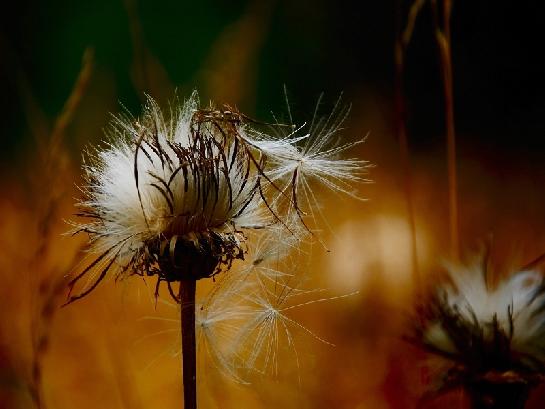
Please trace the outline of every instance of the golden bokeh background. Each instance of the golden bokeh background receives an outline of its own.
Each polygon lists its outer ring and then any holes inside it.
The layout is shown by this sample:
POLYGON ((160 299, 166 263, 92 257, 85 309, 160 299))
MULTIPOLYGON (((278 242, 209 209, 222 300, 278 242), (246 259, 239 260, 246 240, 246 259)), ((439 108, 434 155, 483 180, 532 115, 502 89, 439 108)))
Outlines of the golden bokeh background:
MULTIPOLYGON (((327 289, 327 296, 356 295, 289 311, 292 317, 334 347, 294 327, 295 347, 280 345, 278 374, 255 375, 249 384, 240 384, 222 374, 205 356, 199 357, 199 399, 201 408, 279 408, 414 409, 441 365, 403 340, 415 300, 411 232, 407 208, 406 177, 395 127, 393 65, 396 11, 405 15, 410 2, 371 4, 269 1, 183 3, 128 0, 79 6, 53 1, 23 4, 2 21, 2 74, 6 74, 6 120, 2 127, 2 192, 0 200, 0 408, 33 408, 33 394, 40 393, 44 409, 87 408, 165 409, 182 407, 178 312, 165 293, 157 303, 153 296, 154 282, 135 278, 121 282, 105 281, 88 297, 64 308, 66 276, 82 256, 83 238, 66 235, 78 193, 82 148, 100 141, 111 114, 120 111, 119 101, 137 115, 143 92, 148 92, 165 105, 176 94, 182 97, 197 87, 204 101, 226 102, 262 120, 270 119, 269 111, 282 112, 282 86, 285 82, 297 112, 312 113, 312 105, 322 89, 331 103, 342 89, 353 108, 342 134, 350 141, 368 134, 367 141, 349 153, 374 163, 370 176, 374 183, 358 187, 364 202, 319 191, 327 225, 319 234, 329 250, 314 246, 306 287, 327 289)), ((543 68, 532 59, 539 50, 532 28, 543 9, 525 1, 511 17, 516 29, 525 29, 509 44, 500 24, 513 10, 455 3, 452 19, 456 113, 461 119, 457 160, 459 184, 460 241, 463 252, 471 255, 492 234, 494 262, 500 275, 543 253, 545 246, 545 177, 543 133, 543 68), (471 42, 490 44, 481 55, 472 54, 471 42), (500 65, 504 58, 518 63, 500 65)), ((418 21, 405 72, 411 173, 419 273, 422 288, 432 283, 449 255, 447 177, 440 82, 429 13, 425 11, 418 21)), ((465 407, 465 398, 456 391, 422 407, 465 407)), ((536 390, 528 407, 537 407, 545 392, 536 390)), ((201 293, 212 283, 199 283, 201 293)))

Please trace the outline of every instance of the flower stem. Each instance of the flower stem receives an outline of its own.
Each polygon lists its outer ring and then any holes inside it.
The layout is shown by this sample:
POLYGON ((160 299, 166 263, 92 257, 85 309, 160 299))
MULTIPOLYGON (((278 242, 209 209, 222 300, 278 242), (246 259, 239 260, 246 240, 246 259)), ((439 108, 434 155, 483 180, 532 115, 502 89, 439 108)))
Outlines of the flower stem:
POLYGON ((180 285, 181 325, 182 351, 183 391, 184 389, 184 409, 197 409, 196 377, 196 349, 195 326, 195 304, 196 280, 181 280, 180 285))

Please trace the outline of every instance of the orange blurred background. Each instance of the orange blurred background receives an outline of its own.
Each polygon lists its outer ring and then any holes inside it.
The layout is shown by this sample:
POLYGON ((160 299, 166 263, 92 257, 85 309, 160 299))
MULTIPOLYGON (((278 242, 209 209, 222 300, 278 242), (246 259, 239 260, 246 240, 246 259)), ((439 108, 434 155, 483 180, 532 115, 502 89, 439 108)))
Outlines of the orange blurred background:
MULTIPOLYGON (((440 365, 402 340, 413 306, 414 277, 411 234, 405 193, 406 177, 395 127, 393 68, 396 11, 405 16, 410 2, 380 5, 330 4, 323 2, 209 2, 180 9, 171 2, 155 4, 126 0, 110 16, 104 1, 92 11, 51 1, 48 6, 25 3, 2 23, 2 73, 6 73, 6 122, 2 128, 2 191, 0 201, 0 408, 32 408, 34 394, 40 394, 45 408, 174 408, 182 406, 178 313, 165 293, 157 304, 153 298, 154 283, 136 278, 121 282, 105 281, 87 298, 61 309, 66 296, 65 277, 81 257, 82 237, 65 236, 78 194, 82 148, 100 141, 110 113, 118 112, 123 102, 137 115, 141 95, 147 91, 164 104, 176 93, 184 97, 196 86, 203 98, 234 105, 266 122, 269 110, 282 111, 282 85, 285 81, 296 111, 310 114, 317 95, 324 89, 331 103, 342 89, 354 105, 343 134, 350 141, 369 133, 367 141, 349 154, 375 163, 370 175, 373 183, 359 186, 363 202, 320 192, 328 225, 320 234, 330 252, 317 245, 312 254, 307 288, 325 288, 331 297, 359 291, 356 295, 291 311, 289 316, 335 346, 325 344, 303 331, 294 330, 298 360, 289 344, 279 350, 280 373, 253 377, 247 386, 226 377, 204 357, 199 358, 199 397, 201 408, 287 408, 396 409, 416 407, 440 365), (118 51, 124 63, 114 64, 117 50, 106 47, 109 40, 117 44, 116 29, 122 33, 125 48, 118 51), (170 25, 173 12, 184 13, 178 26, 161 29, 161 17, 170 25), (109 38, 86 36, 99 31, 102 17, 109 38), (39 42, 41 31, 26 31, 37 20, 46 38, 39 42), (48 50, 56 60, 48 63, 48 50)), ((545 179, 543 131, 543 63, 537 66, 532 56, 540 49, 531 29, 543 9, 525 1, 514 11, 504 7, 469 6, 456 3, 453 12, 453 50, 456 115, 460 122, 457 155, 460 245, 464 253, 472 255, 491 234, 497 274, 503 274, 544 252, 545 246, 545 179), (499 33, 509 15, 522 32, 499 33), (481 56, 470 44, 485 45, 481 56)), ((411 177, 420 282, 425 287, 432 283, 449 254, 447 179, 441 91, 429 11, 423 10, 408 51, 405 78, 411 177)), ((424 406, 465 408, 464 397, 455 392, 424 406)), ((545 391, 536 390, 528 407, 538 407, 545 391)), ((211 284, 199 283, 201 292, 211 284)))

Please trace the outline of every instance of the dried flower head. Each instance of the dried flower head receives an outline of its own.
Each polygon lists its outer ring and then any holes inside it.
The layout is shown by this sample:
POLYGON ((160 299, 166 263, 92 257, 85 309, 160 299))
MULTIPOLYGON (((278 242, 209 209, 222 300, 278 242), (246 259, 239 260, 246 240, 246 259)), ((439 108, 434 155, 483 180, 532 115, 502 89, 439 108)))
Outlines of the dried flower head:
MULTIPOLYGON (((260 126, 245 116, 228 107, 200 109, 197 94, 193 94, 181 107, 173 107, 167 118, 150 96, 140 119, 125 115, 114 118, 109 132, 110 142, 89 152, 85 172, 84 199, 79 203, 80 215, 91 221, 75 223, 76 231, 87 232, 90 238, 89 261, 71 281, 71 287, 81 286, 80 293, 71 297, 70 301, 86 296, 110 272, 120 279, 129 275, 156 276, 159 283, 166 282, 173 295, 170 283, 184 279, 197 279, 210 276, 230 268, 234 260, 243 260, 248 250, 248 236, 252 230, 266 235, 286 229, 298 241, 307 229, 303 219, 309 210, 300 204, 298 184, 302 184, 306 198, 315 196, 305 175, 316 176, 316 180, 337 191, 349 193, 342 184, 361 179, 367 165, 362 161, 337 159, 336 155, 347 147, 334 148, 331 139, 344 119, 333 114, 319 126, 314 126, 303 136, 296 135, 302 128, 282 125, 260 126), (274 130, 275 137, 263 132, 265 128, 274 130)), ((291 239, 268 251, 273 253, 289 251, 291 239)))
MULTIPOLYGON (((336 191, 348 193, 349 181, 360 180, 366 166, 364 162, 339 160, 334 157, 349 146, 327 148, 344 117, 328 128, 330 117, 316 135, 295 136, 302 128, 288 126, 291 131, 274 138, 256 129, 258 124, 230 107, 200 109, 196 93, 180 107, 172 109, 169 117, 165 117, 155 102, 149 97, 140 120, 129 116, 117 117, 112 124, 111 141, 104 149, 96 149, 85 169, 86 182, 80 215, 92 221, 75 225, 77 232, 87 232, 90 238, 90 260, 70 282, 70 292, 83 280, 83 290, 69 298, 68 303, 81 298, 94 289, 109 272, 122 279, 130 275, 157 277, 155 296, 159 295, 160 283, 165 282, 172 297, 180 304, 184 407, 195 409, 197 405, 197 345, 209 352, 216 365, 235 378, 239 360, 233 348, 219 340, 233 334, 236 328, 249 328, 242 333, 256 334, 249 360, 250 366, 255 367, 261 350, 266 349, 265 368, 269 364, 270 347, 277 344, 279 324, 287 330, 287 323, 293 323, 274 302, 264 301, 270 298, 264 287, 272 281, 285 294, 293 290, 284 280, 284 275, 277 269, 266 265, 270 260, 282 260, 310 230, 304 220, 308 213, 302 208, 298 196, 304 191, 305 205, 315 200, 306 174, 336 191), (203 303, 196 303, 196 280, 213 276, 222 271, 229 271, 230 275, 213 288, 203 303), (255 295, 254 286, 268 296, 251 298, 259 311, 256 315, 238 302, 247 290, 255 295), (243 267, 237 272, 231 271, 235 260, 244 260, 249 252, 252 256, 251 265, 243 267), (297 145, 303 139, 308 140, 301 152, 297 145), (179 282, 178 295, 173 291, 172 282, 179 282), (250 251, 250 235, 257 246, 250 251), (291 239, 283 239, 288 231, 291 239)), ((237 335, 239 347, 246 343, 237 335)), ((286 125, 276 124, 276 130, 286 125)))
POLYGON ((156 275, 160 281, 170 282, 213 275, 224 266, 229 267, 234 260, 243 258, 245 237, 243 230, 249 228, 262 228, 271 223, 271 218, 263 214, 261 206, 260 179, 263 175, 264 157, 244 141, 241 116, 229 111, 199 110, 195 93, 168 121, 164 118, 155 102, 150 97, 141 121, 124 117, 116 118, 112 128, 112 140, 105 150, 97 150, 86 168, 85 200, 80 203, 81 215, 93 219, 91 223, 79 225, 79 230, 89 233, 92 251, 98 255, 93 262, 71 281, 72 286, 90 271, 98 272, 99 276, 83 293, 71 299, 79 298, 93 289, 109 270, 117 270, 118 278, 129 274, 156 275))
POLYGON ((437 388, 439 392, 461 385, 478 396, 479 400, 491 402, 490 407, 496 407, 501 384, 521 388, 525 391, 545 374, 545 289, 543 276, 535 271, 518 271, 494 286, 490 284, 485 263, 476 263, 468 267, 449 267, 450 280, 438 286, 431 298, 421 309, 421 318, 416 326, 414 340, 426 350, 447 360, 452 364, 437 388))

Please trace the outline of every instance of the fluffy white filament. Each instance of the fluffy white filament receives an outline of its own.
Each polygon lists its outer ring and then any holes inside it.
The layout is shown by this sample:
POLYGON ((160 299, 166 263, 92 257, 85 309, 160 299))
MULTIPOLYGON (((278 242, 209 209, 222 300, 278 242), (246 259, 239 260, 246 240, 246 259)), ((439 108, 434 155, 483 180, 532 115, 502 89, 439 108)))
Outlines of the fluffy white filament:
MULTIPOLYGON (((462 326, 468 328, 478 328, 482 333, 483 341, 493 343, 495 322, 498 328, 510 341, 511 351, 524 357, 531 357, 545 363, 545 294, 543 290, 544 281, 542 275, 533 271, 523 271, 513 274, 493 288, 488 284, 481 265, 476 264, 470 267, 458 268, 451 267, 449 273, 452 283, 446 284, 439 290, 438 301, 456 316, 462 326)), ((422 335, 425 343, 439 350, 456 355, 464 352, 458 350, 455 341, 440 317, 428 321, 422 335)))

